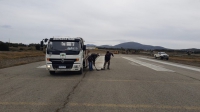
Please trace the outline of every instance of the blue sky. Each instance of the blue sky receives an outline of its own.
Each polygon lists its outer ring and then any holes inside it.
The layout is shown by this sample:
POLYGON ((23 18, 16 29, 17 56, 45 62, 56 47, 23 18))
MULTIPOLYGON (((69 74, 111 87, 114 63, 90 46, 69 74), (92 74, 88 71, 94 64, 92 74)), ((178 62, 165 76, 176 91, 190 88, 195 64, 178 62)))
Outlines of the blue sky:
POLYGON ((5 42, 9 41, 29 44, 30 43, 39 43, 44 38, 50 38, 54 36, 84 37, 86 44, 105 45, 115 45, 124 42, 129 42, 131 41, 149 45, 160 46, 176 49, 193 48, 200 48, 200 1, 198 0, 55 0, 0 0, 0 40, 5 42))

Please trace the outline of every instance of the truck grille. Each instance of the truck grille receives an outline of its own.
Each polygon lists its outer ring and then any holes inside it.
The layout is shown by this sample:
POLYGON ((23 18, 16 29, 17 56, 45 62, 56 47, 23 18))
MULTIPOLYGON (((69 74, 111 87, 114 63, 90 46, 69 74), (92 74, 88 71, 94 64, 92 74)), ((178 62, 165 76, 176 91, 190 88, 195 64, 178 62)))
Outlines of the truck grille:
MULTIPOLYGON (((61 66, 66 66, 66 69, 71 69, 73 66, 73 64, 52 64, 52 65, 54 69, 58 69, 60 65, 61 66)), ((64 67, 64 69, 65 69, 65 68, 64 67)))
POLYGON ((62 59, 64 60, 60 59, 51 59, 48 61, 51 61, 53 65, 54 64, 75 64, 73 63, 77 60, 75 59, 62 59))
POLYGON ((49 61, 53 62, 52 63, 53 68, 56 69, 60 67, 58 66, 66 66, 67 69, 71 69, 72 68, 74 63, 76 60, 77 59, 50 59, 49 61))

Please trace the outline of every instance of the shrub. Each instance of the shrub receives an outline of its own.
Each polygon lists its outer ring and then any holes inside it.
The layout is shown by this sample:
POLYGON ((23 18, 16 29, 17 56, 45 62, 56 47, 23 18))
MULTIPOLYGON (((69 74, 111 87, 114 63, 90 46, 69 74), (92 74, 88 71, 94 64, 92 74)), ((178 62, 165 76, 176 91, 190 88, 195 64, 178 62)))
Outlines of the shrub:
POLYGON ((33 50, 30 46, 28 49, 29 50, 33 50))
POLYGON ((36 50, 40 50, 40 45, 37 45, 35 46, 36 50))
POLYGON ((2 42, 0 42, 0 51, 9 51, 9 49, 8 45, 2 42))
POLYGON ((22 48, 18 49, 21 50, 25 50, 22 48))

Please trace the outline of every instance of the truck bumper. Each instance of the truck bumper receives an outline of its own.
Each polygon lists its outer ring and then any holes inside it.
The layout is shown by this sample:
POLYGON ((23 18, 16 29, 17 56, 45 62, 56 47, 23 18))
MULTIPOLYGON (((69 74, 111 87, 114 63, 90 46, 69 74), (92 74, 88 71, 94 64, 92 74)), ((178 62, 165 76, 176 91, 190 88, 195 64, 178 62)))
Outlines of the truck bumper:
POLYGON ((80 71, 81 69, 81 64, 73 64, 72 68, 53 68, 53 65, 51 64, 46 64, 46 69, 49 71, 80 71))
POLYGON ((170 58, 167 56, 161 56, 161 58, 166 59, 170 58))

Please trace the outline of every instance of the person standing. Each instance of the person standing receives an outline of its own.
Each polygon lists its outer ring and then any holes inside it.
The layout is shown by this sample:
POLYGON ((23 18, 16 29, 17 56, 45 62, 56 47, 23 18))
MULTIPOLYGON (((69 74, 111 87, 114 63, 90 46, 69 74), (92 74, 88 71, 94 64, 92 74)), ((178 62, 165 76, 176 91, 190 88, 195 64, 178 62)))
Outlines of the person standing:
POLYGON ((89 68, 90 71, 93 71, 92 62, 93 64, 93 56, 91 54, 88 58, 89 68))
POLYGON ((105 68, 107 63, 108 63, 107 68, 108 69, 110 69, 110 63, 111 55, 114 57, 113 53, 110 53, 108 50, 105 55, 104 70, 105 68))

